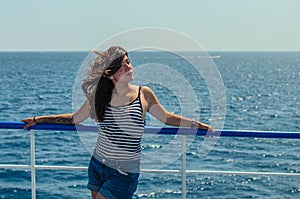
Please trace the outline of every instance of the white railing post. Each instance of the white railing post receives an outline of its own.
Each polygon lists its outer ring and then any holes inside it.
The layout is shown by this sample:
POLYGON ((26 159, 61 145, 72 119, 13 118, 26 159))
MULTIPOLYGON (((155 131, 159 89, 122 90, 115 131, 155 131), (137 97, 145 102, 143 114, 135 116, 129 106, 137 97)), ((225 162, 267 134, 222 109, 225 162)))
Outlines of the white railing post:
POLYGON ((36 176, 35 159, 35 139, 34 130, 31 129, 30 132, 30 138, 31 154, 31 191, 32 199, 36 199, 36 176))
POLYGON ((186 136, 184 135, 182 135, 181 145, 182 151, 182 164, 181 168, 182 182, 182 199, 186 199, 186 136))

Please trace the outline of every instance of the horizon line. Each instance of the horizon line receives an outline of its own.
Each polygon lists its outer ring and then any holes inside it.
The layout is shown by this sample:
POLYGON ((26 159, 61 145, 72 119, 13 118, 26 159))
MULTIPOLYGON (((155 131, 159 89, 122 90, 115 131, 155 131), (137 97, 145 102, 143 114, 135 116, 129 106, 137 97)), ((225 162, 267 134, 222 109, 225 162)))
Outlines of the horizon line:
MULTIPOLYGON (((208 50, 204 50, 204 52, 300 52, 300 49, 210 49, 208 50)), ((1 50, 0 48, 0 52, 38 52, 42 53, 47 52, 90 52, 93 50, 75 49, 70 50, 66 49, 62 50, 54 49, 41 50, 35 49, 31 49, 7 50, 1 50)), ((197 52, 199 51, 191 50, 173 50, 171 51, 178 52, 197 52)), ((150 51, 156 52, 163 51, 161 50, 152 50, 150 51)), ((145 51, 147 51, 146 49, 145 51)), ((202 52, 201 50, 200 52, 202 52)))

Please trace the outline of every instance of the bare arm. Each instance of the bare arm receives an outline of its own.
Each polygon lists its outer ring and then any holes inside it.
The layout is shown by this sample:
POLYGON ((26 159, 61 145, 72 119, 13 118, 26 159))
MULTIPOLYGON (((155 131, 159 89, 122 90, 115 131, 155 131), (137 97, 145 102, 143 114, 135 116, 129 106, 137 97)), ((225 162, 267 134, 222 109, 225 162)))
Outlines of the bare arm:
POLYGON ((88 100, 86 100, 82 105, 76 112, 72 113, 60 114, 56 115, 42 116, 37 116, 33 118, 27 118, 22 120, 22 122, 26 122, 27 123, 24 127, 24 129, 26 129, 36 124, 43 123, 63 124, 77 124, 83 121, 89 117, 90 112, 90 108, 88 100))
POLYGON ((164 108, 160 103, 153 91, 149 88, 145 86, 144 93, 145 99, 147 102, 147 111, 152 115, 162 122, 166 124, 174 126, 189 127, 202 129, 207 130, 214 132, 214 129, 210 126, 204 123, 191 119, 172 113, 171 113, 164 109, 164 108))

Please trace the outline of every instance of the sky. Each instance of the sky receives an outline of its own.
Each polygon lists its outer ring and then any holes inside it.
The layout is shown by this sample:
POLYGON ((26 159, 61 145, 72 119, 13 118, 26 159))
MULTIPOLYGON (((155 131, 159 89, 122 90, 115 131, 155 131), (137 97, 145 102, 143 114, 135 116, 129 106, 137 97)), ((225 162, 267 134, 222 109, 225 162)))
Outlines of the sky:
POLYGON ((267 50, 300 50, 300 0, 253 0, 249 1, 241 0, 132 0, 124 1, 90 0, 0 0, 0 51, 88 51, 106 39, 122 32, 138 28, 153 27, 170 29, 181 33, 195 40, 207 50, 243 50, 247 51, 256 50, 260 51, 267 50))

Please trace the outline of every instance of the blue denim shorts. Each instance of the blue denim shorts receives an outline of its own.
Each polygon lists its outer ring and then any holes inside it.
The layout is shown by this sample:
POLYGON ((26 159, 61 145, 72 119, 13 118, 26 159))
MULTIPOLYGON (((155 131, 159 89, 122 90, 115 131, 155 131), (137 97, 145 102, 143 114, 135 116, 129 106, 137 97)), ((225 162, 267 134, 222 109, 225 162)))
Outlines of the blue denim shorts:
POLYGON ((105 165, 98 160, 92 155, 89 166, 88 171, 88 183, 87 188, 92 191, 97 192, 108 199, 131 199, 133 195, 137 188, 139 173, 127 173, 120 170, 114 169, 110 167, 105 165))

